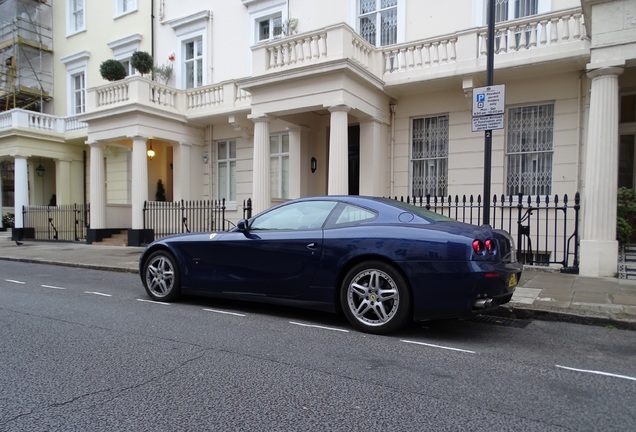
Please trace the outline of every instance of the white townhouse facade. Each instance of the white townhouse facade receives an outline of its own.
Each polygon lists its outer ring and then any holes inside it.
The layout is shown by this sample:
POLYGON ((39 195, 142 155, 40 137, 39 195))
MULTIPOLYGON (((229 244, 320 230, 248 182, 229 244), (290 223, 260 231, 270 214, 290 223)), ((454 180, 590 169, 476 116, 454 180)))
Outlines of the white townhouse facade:
MULTIPOLYGON (((484 133, 472 131, 473 89, 486 86, 487 0, 455 0, 451 3, 416 0, 173 0, 92 2, 68 0, 64 11, 55 12, 55 54, 61 61, 55 80, 56 97, 54 116, 77 114, 82 123, 90 212, 90 241, 98 241, 103 231, 128 228, 129 245, 145 242, 143 202, 154 199, 159 179, 165 186, 167 200, 226 199, 229 217, 240 219, 243 199, 252 198, 255 212, 295 197, 328 194, 354 194, 384 196, 482 194, 484 173, 484 133), (156 64, 172 66, 173 74, 164 84, 135 74, 110 84, 99 77, 99 63, 110 57, 126 62, 134 49, 152 52, 156 64), (78 4, 85 9, 85 28, 76 34, 68 31, 78 4), (73 97, 85 98, 84 108, 73 112, 73 97), (77 71, 85 71, 85 85, 75 81, 77 71)), ((611 277, 617 273, 616 200, 618 186, 634 187, 636 119, 636 0, 497 0, 494 82, 506 86, 504 129, 493 131, 491 189, 493 195, 573 195, 580 190, 582 204, 580 274, 611 277)), ((32 186, 20 192, 16 186, 15 207, 36 192, 32 186)), ((17 177, 19 157, 0 152, 2 159, 14 158, 17 177)), ((56 191, 71 182, 60 179, 56 191)), ((24 155, 33 164, 35 155, 24 155)))

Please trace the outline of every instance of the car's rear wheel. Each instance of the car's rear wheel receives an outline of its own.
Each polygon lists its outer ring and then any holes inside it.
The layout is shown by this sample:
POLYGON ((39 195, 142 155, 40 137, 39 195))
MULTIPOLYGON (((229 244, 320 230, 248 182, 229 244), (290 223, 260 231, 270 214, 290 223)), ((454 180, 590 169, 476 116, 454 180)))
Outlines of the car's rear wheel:
POLYGON ((149 296, 153 299, 159 301, 171 301, 177 299, 181 293, 180 279, 177 266, 174 258, 168 251, 160 250, 151 254, 144 266, 143 273, 144 286, 149 296))
POLYGON ((378 261, 369 261, 354 266, 347 274, 344 279, 340 294, 343 312, 351 324, 358 329, 365 332, 377 334, 385 334, 396 330, 406 325, 410 318, 410 293, 404 277, 392 266, 378 261))

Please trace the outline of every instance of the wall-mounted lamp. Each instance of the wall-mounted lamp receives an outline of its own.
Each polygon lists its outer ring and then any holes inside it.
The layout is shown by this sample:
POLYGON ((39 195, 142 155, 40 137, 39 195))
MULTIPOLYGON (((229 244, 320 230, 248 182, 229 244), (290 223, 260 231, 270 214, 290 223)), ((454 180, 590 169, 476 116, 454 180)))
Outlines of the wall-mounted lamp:
POLYGON ((45 170, 45 169, 41 163, 41 161, 38 166, 35 170, 36 174, 40 177, 44 176, 45 170))
POLYGON ((314 157, 312 157, 310 163, 310 168, 312 173, 314 173, 316 171, 317 167, 317 159, 314 157))
POLYGON ((208 155, 209 154, 205 153, 202 156, 202 160, 204 164, 207 164, 209 159, 208 155))
POLYGON ((153 159, 156 153, 155 152, 152 147, 152 144, 150 144, 150 146, 148 150, 147 151, 147 157, 151 160, 153 159))

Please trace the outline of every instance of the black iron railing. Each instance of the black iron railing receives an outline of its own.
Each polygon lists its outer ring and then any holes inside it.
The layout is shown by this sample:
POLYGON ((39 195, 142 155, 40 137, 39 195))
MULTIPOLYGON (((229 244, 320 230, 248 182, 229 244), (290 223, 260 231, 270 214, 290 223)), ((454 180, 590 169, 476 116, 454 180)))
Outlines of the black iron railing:
MULTIPOLYGON (((184 200, 172 202, 146 201, 143 208, 144 229, 154 229, 154 239, 176 234, 194 232, 225 231, 236 225, 226 218, 226 206, 225 199, 221 200, 184 200)), ((243 202, 243 218, 251 218, 251 199, 243 202)))
MULTIPOLYGON (((579 225, 580 195, 577 191, 573 203, 569 201, 568 195, 564 195, 562 201, 557 194, 552 198, 548 196, 494 196, 491 205, 490 225, 495 228, 507 230, 516 240, 518 256, 524 264, 544 265, 559 264, 564 272, 578 273, 579 259, 579 225)), ((460 221, 480 226, 483 219, 483 205, 480 194, 476 198, 472 195, 440 197, 427 195, 423 197, 393 197, 396 199, 417 205, 460 221)))
POLYGON ((86 232, 88 227, 89 215, 89 205, 69 204, 67 205, 45 206, 23 206, 22 210, 24 223, 23 226, 33 230, 34 240, 83 241, 86 239, 86 232))

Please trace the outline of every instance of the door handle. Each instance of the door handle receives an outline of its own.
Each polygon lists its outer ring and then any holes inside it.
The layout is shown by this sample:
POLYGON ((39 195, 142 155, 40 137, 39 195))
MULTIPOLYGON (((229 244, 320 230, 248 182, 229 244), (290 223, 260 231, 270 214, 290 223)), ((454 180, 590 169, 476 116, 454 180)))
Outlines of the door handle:
POLYGON ((315 242, 311 242, 313 243, 309 243, 306 247, 307 247, 307 249, 313 250, 317 249, 317 244, 315 242))

